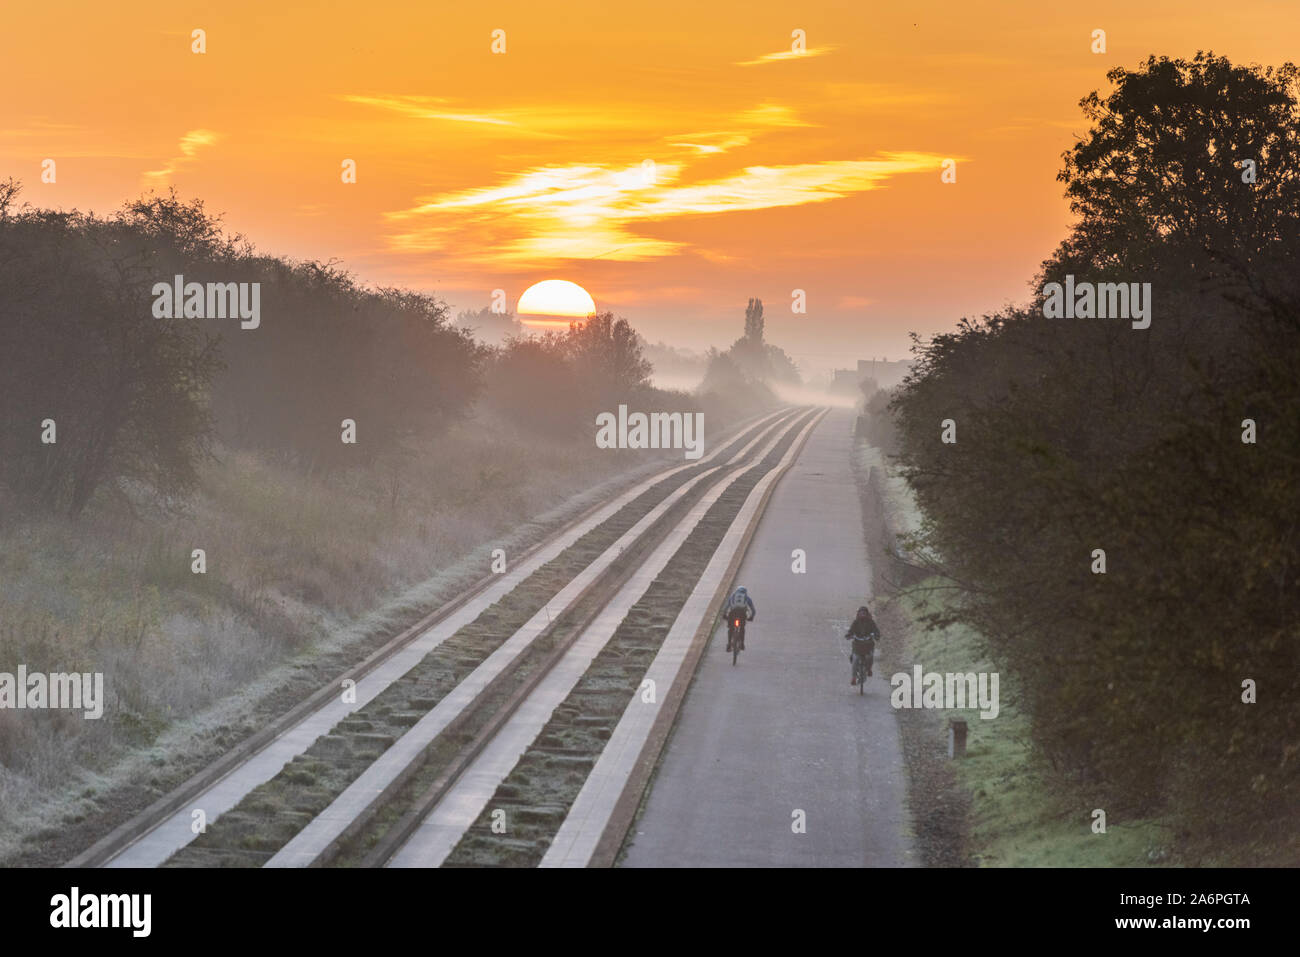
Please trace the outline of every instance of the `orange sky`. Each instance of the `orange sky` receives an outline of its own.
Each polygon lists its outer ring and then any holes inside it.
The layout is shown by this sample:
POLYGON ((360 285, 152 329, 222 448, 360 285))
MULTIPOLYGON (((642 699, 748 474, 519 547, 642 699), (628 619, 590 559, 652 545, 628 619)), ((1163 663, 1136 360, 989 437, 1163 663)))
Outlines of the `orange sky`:
POLYGON ((363 280, 434 290, 458 309, 486 306, 500 287, 512 305, 526 286, 547 277, 574 280, 648 336, 695 347, 728 343, 740 333, 747 296, 764 298, 769 337, 814 370, 869 355, 905 356, 908 330, 929 333, 1026 295, 1027 281, 1069 223, 1056 174, 1060 155, 1086 128, 1076 103, 1115 65, 1133 66, 1148 53, 1189 56, 1199 48, 1269 65, 1300 55, 1300 1, 1262 0, 1240 7, 1204 0, 1065 3, 1052 0, 915 4, 749 2, 310 3, 222 2, 10 4, 0 39, 0 174, 25 181, 24 199, 37 205, 107 211, 150 188, 174 184, 184 196, 199 196, 267 253, 343 261, 363 280), (957 159, 957 184, 940 183, 942 159, 957 159), (41 160, 57 162, 57 183, 40 183, 41 160), (1090 53, 1091 31, 1107 31, 1107 53, 1090 53), (790 312, 793 289, 806 290, 807 315, 790 312), (192 29, 207 31, 207 53, 191 53, 192 29), (357 184, 339 179, 345 157, 357 161, 357 184), (806 33, 806 54, 789 55, 795 29, 806 33), (492 30, 505 30, 506 53, 491 53, 492 30))

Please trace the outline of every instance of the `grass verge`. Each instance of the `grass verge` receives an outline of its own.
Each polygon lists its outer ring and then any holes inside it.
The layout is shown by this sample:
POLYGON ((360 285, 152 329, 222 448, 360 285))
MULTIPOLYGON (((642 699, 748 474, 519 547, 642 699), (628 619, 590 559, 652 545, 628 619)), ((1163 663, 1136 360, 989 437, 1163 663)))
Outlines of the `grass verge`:
MULTIPOLYGON (((882 663, 909 672, 918 663, 927 673, 999 673, 999 711, 996 718, 984 720, 976 710, 932 709, 899 711, 909 771, 909 798, 927 865, 1111 867, 1162 865, 1171 861, 1171 831, 1160 819, 1119 820, 1108 816, 1105 833, 1093 833, 1093 811, 1099 806, 1081 786, 1066 786, 1031 748, 1029 718, 1018 706, 1016 679, 988 658, 981 635, 961 623, 930 631, 921 622, 924 616, 943 609, 955 598, 952 587, 932 577, 898 589, 883 579, 904 577, 879 575, 888 594, 878 617, 885 635, 900 639, 885 643, 882 663), (952 761, 946 756, 948 719, 965 719, 968 729, 966 758, 952 761)), ((856 464, 864 495, 875 495, 890 537, 916 531, 922 519, 906 485, 876 448, 859 443, 856 464)), ((870 534, 873 562, 883 569, 890 559, 870 534)))

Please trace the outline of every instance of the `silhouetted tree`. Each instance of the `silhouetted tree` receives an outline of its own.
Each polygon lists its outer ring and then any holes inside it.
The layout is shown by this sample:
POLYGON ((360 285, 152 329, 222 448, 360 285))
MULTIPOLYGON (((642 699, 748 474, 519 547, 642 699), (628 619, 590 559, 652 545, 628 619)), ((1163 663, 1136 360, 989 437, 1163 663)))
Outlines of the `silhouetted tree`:
POLYGON ((942 572, 966 587, 953 614, 982 630, 997 661, 1018 674, 1037 745, 1063 775, 1080 776, 1126 814, 1173 812, 1190 832, 1212 827, 1229 839, 1253 841, 1300 797, 1294 742, 1300 738, 1300 715, 1285 703, 1300 695, 1300 529, 1290 517, 1300 513, 1300 385, 1300 298, 1293 264, 1300 259, 1300 119, 1294 66, 1236 68, 1223 59, 1200 54, 1192 61, 1150 58, 1138 71, 1113 70, 1113 94, 1082 101, 1094 128, 1067 156, 1062 176, 1079 221, 1040 273, 1040 280, 1150 281, 1154 297, 1151 328, 1136 331, 1123 319, 1045 319, 1038 294, 1031 304, 970 321, 915 347, 916 363, 893 404, 904 471, 927 517, 924 544, 942 572), (1241 678, 1266 675, 1278 698, 1247 707, 1241 703, 1241 678), (1260 182, 1244 183, 1239 160, 1256 159, 1260 182), (940 422, 955 421, 956 444, 940 442, 940 422), (1094 549, 1105 550, 1106 572, 1094 575, 1094 549), (1255 444, 1243 443, 1248 418, 1259 432, 1255 444))
POLYGON ((197 464, 216 434, 232 446, 261 450, 305 465, 362 463, 416 435, 434 432, 467 408, 480 388, 482 350, 465 330, 451 328, 444 303, 423 294, 393 289, 363 289, 334 264, 298 263, 257 255, 240 236, 227 236, 199 200, 184 202, 173 192, 142 197, 105 220, 89 214, 12 209, 16 185, 0 188, 0 378, 6 390, 0 416, 0 480, 22 499, 79 514, 99 488, 142 482, 165 497, 181 496, 197 482, 197 464), (241 329, 238 318, 155 317, 153 285, 177 275, 189 282, 260 283, 260 324, 256 329, 241 329), (357 422, 357 445, 339 441, 344 418, 357 422), (41 422, 54 419, 57 442, 41 443, 41 422))
POLYGON ((480 341, 488 345, 501 345, 507 338, 521 336, 522 328, 516 316, 511 312, 497 313, 487 306, 477 311, 463 310, 457 315, 457 325, 468 330, 480 341))
POLYGON ((649 380, 654 369, 643 353, 643 340, 625 319, 617 319, 609 311, 572 324, 566 332, 508 339, 495 353, 488 372, 488 400, 520 426, 555 436, 573 436, 592 428, 597 413, 611 411, 620 403, 638 403, 650 408, 668 411, 695 407, 688 397, 652 388, 649 380))
POLYGON ((1295 93, 1300 74, 1293 64, 1272 68, 1234 66, 1225 58, 1199 52, 1191 61, 1150 57, 1140 70, 1113 69, 1107 75, 1115 89, 1104 99, 1094 91, 1079 103, 1093 127, 1088 136, 1064 154, 1064 165, 1059 175, 1079 222, 1062 252, 1066 261, 1102 269, 1153 270, 1177 256, 1187 256, 1186 270, 1205 277, 1230 266, 1244 276, 1256 256, 1294 241, 1300 228, 1300 137, 1295 120, 1295 93))
POLYGON ((626 319, 615 319, 611 311, 592 316, 580 323, 571 323, 564 341, 565 351, 573 362, 577 373, 593 392, 597 402, 605 408, 619 399, 625 399, 648 387, 653 366, 644 358, 640 339, 626 319))
POLYGON ((744 339, 760 344, 764 338, 764 327, 763 308, 761 299, 755 298, 750 298, 747 303, 744 333, 744 339))
POLYGON ((735 341, 729 351, 729 356, 744 375, 754 382, 763 383, 779 382, 797 384, 801 381, 796 365, 782 349, 765 341, 763 307, 760 299, 750 298, 747 303, 744 332, 743 336, 735 341))
MULTIPOLYGON (((86 214, 9 209, 16 191, 12 185, 4 191, 4 211, 0 218, 0 382, 4 383, 3 410, 0 414, 0 476, 19 497, 79 515, 101 485, 124 478, 145 483, 167 496, 183 495, 196 481, 196 464, 208 446, 211 428, 205 393, 219 366, 215 341, 195 320, 154 318, 150 289, 179 250, 170 233, 142 231, 125 215, 106 221, 86 214), (42 443, 42 422, 53 420, 55 443, 42 443)), ((186 225, 202 237, 203 214, 199 209, 186 225)))
POLYGON ((489 402, 514 423, 530 432, 562 439, 572 438, 586 426, 586 407, 580 381, 565 350, 562 337, 553 332, 542 336, 510 338, 495 352, 486 372, 486 393, 489 402))

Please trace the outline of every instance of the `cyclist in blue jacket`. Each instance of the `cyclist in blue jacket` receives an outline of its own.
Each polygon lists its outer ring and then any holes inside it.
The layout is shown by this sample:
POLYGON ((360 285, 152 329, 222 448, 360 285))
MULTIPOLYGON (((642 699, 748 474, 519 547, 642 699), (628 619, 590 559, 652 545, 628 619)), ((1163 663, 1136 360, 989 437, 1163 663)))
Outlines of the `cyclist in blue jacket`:
MULTIPOLYGON (((736 636, 735 622, 739 620, 754 621, 756 616, 756 608, 745 587, 741 586, 736 588, 724 605, 721 614, 726 618, 728 633, 727 651, 732 651, 732 641, 736 636)), ((743 625, 739 631, 740 648, 744 651, 744 631, 743 625)))

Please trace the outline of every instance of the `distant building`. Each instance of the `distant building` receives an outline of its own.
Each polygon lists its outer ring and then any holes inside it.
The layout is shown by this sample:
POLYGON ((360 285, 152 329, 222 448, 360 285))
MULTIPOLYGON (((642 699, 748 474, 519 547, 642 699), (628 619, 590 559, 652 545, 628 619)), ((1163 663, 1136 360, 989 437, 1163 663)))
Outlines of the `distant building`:
POLYGON ((859 359, 857 370, 849 369, 840 369, 834 370, 830 391, 835 394, 853 395, 859 391, 859 384, 864 377, 862 370, 867 363, 859 359))
POLYGON ((834 369, 830 393, 858 396, 860 383, 868 379, 875 380, 880 388, 889 389, 898 384, 910 369, 910 364, 907 360, 893 361, 883 358, 877 359, 857 360, 855 369, 834 369))

